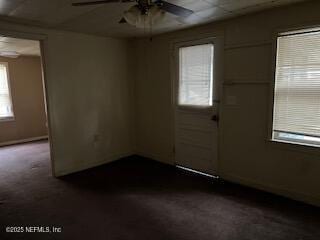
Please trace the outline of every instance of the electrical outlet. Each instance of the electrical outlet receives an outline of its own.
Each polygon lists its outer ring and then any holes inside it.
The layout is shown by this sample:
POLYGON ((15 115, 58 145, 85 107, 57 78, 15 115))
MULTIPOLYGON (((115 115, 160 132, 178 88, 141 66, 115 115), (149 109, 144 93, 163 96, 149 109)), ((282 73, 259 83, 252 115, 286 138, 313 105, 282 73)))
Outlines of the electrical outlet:
POLYGON ((95 149, 99 149, 101 146, 101 135, 99 134, 94 134, 93 137, 93 146, 95 149))
POLYGON ((100 134, 95 134, 93 137, 93 141, 95 142, 99 142, 101 139, 101 138, 100 134))

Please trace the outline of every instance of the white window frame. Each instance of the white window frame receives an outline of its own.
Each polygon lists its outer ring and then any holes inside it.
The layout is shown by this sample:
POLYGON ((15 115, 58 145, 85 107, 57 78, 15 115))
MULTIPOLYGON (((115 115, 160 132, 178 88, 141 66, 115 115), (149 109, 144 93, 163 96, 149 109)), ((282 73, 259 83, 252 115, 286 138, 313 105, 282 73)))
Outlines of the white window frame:
POLYGON ((10 76, 9 73, 9 66, 8 62, 0 62, 0 64, 5 66, 6 70, 7 80, 9 95, 9 97, 11 104, 13 116, 5 117, 0 117, 0 122, 14 121, 15 120, 15 116, 13 103, 12 99, 11 82, 10 76))
POLYGON ((175 64, 173 64, 177 67, 175 67, 174 87, 173 87, 175 95, 174 99, 174 103, 177 108, 182 110, 211 111, 215 108, 215 104, 220 101, 216 100, 219 98, 219 90, 217 86, 219 86, 219 85, 216 78, 217 78, 216 69, 217 65, 216 58, 217 51, 216 46, 216 38, 212 37, 209 38, 198 39, 196 40, 184 41, 178 42, 174 44, 174 48, 175 64), (206 44, 212 44, 214 48, 213 62, 212 79, 212 105, 210 106, 192 105, 179 105, 179 99, 180 73, 180 67, 179 63, 180 59, 179 54, 179 49, 184 47, 188 47, 200 45, 204 45, 206 44))
POLYGON ((289 147, 289 149, 296 150, 300 150, 308 152, 312 149, 316 151, 314 153, 318 154, 320 146, 315 144, 298 141, 294 141, 293 139, 282 139, 284 140, 278 139, 274 139, 273 134, 273 124, 274 114, 275 94, 276 75, 277 53, 277 47, 278 39, 279 35, 280 35, 292 32, 302 32, 306 30, 313 29, 319 29, 320 27, 319 25, 313 25, 311 26, 301 26, 282 29, 278 29, 278 30, 274 32, 272 44, 272 59, 271 76, 272 82, 270 85, 270 100, 269 109, 268 138, 268 142, 280 145, 289 147))

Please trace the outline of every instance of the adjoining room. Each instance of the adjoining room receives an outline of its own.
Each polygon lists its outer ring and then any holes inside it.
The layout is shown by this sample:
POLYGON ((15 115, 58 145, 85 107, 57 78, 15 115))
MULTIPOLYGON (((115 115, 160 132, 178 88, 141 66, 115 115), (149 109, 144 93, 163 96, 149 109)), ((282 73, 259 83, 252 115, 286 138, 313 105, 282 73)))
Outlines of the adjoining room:
MULTIPOLYGON (((20 158, 29 154, 36 158, 36 151, 33 153, 31 148, 29 153, 19 155, 19 150, 33 145, 26 145, 25 143, 37 141, 43 141, 43 145, 48 145, 48 127, 44 94, 43 75, 39 41, 15 38, 1 36, 0 41, 0 133, 0 164, 3 171, 14 173, 18 169, 25 164, 32 164, 26 160, 20 158)), ((31 168, 25 168, 24 171, 28 172, 31 168)), ((47 146, 43 147, 47 150, 47 146)))

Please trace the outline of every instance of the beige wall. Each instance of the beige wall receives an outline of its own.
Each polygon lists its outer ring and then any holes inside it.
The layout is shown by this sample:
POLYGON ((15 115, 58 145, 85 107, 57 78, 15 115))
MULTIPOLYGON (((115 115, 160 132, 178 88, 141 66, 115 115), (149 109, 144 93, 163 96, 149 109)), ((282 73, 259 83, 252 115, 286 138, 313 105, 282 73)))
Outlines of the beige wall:
POLYGON ((38 137, 47 136, 46 119, 43 91, 42 76, 41 64, 40 57, 33 57, 21 56, 15 59, 0 57, 0 62, 4 62, 8 63, 11 92, 15 118, 11 121, 0 121, 0 144, 2 143, 38 137))
POLYGON ((223 86, 220 111, 221 117, 220 127, 219 166, 218 172, 224 178, 312 203, 320 205, 320 150, 273 143, 268 141, 269 105, 271 101, 270 88, 272 81, 272 46, 274 33, 278 29, 284 29, 304 25, 320 24, 320 1, 314 1, 301 4, 270 10, 217 23, 182 31, 156 36, 151 43, 146 39, 138 39, 131 45, 136 65, 135 77, 136 101, 135 105, 136 117, 136 151, 141 154, 170 164, 174 164, 173 149, 173 125, 171 72, 170 60, 172 56, 171 45, 174 41, 186 39, 198 38, 218 35, 224 37, 224 82, 232 81, 236 84, 223 86), (233 106, 226 103, 227 95, 237 97, 237 104, 233 106))

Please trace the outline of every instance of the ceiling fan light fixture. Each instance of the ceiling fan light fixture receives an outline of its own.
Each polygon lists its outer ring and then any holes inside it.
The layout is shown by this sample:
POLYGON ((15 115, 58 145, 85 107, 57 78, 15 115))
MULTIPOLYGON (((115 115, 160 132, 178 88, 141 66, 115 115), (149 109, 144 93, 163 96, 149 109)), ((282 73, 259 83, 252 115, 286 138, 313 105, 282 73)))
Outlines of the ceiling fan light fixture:
POLYGON ((135 5, 128 10, 124 12, 124 17, 127 22, 128 23, 138 28, 148 28, 156 26, 163 20, 165 16, 165 12, 161 9, 158 6, 154 5, 147 9, 146 13, 142 13, 141 8, 140 10, 139 6, 135 5))

